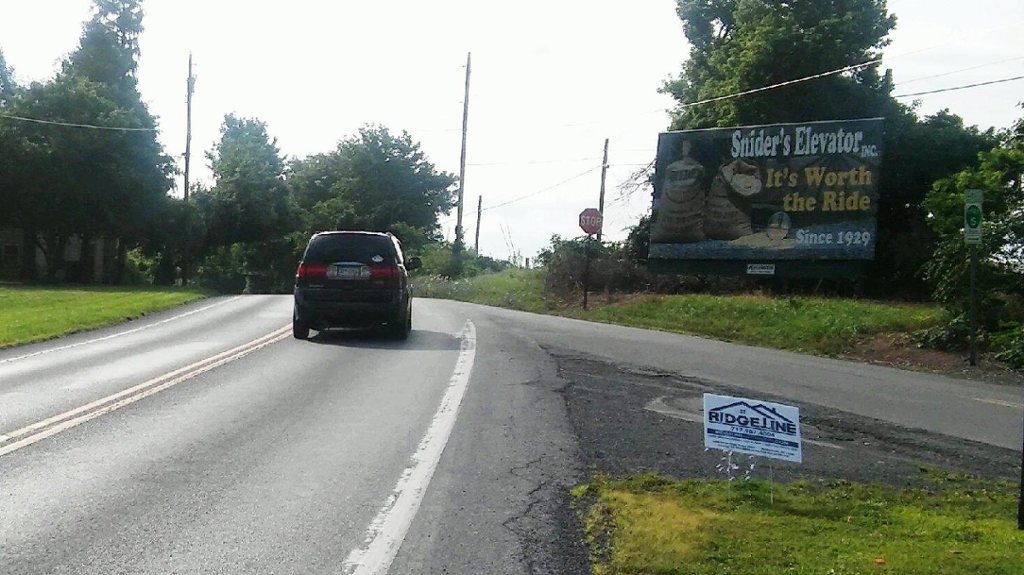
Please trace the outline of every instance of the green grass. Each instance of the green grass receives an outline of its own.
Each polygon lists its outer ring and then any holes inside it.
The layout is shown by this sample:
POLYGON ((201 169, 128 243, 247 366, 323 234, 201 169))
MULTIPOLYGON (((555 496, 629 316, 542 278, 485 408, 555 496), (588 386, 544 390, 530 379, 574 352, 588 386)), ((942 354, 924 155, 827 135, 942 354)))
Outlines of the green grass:
POLYGON ((174 288, 90 286, 91 287, 57 287, 0 285, 0 348, 40 341, 76 332, 105 326, 199 299, 206 295, 201 290, 174 288))
POLYGON ((940 306, 834 298, 800 297, 775 298, 755 295, 635 295, 610 305, 595 305, 600 297, 592 296, 595 307, 586 313, 579 309, 579 301, 567 302, 556 301, 545 294, 543 270, 522 270, 516 269, 453 282, 434 277, 416 279, 416 294, 425 297, 437 297, 543 313, 553 313, 587 320, 703 336, 744 344, 835 356, 850 351, 862 338, 879 333, 908 333, 939 324, 945 318, 940 306))
POLYGON ((698 335, 752 345, 830 355, 838 354, 850 349, 864 336, 884 332, 910 332, 935 325, 942 321, 943 311, 937 306, 834 298, 804 297, 771 298, 767 296, 745 295, 716 296, 691 294, 672 296, 649 296, 599 308, 580 316, 586 319, 652 329, 698 335))
POLYGON ((418 276, 412 282, 415 296, 455 300, 533 312, 553 312, 561 307, 558 303, 544 296, 544 275, 538 270, 510 269, 501 272, 481 275, 471 278, 452 281, 435 276, 418 276))
POLYGON ((805 483, 773 486, 761 481, 737 482, 672 481, 649 474, 618 482, 602 479, 574 490, 579 503, 590 504, 582 513, 595 574, 764 575, 786 573, 800 574, 1005 575, 1024 572, 1024 532, 1016 530, 1016 502, 1013 489, 1003 485, 973 486, 965 483, 931 492, 842 483, 827 486, 805 483))

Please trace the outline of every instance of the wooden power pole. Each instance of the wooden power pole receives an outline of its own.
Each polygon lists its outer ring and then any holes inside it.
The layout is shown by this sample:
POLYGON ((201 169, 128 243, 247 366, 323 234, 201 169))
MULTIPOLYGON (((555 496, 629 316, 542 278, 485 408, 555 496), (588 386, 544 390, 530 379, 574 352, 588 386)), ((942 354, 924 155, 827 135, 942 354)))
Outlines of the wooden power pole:
POLYGON ((481 225, 482 205, 482 195, 478 197, 478 210, 476 226, 475 241, 475 251, 478 256, 479 254, 479 242, 481 225))
MULTIPOLYGON (((190 52, 189 59, 189 71, 187 83, 187 108, 186 131, 186 143, 184 159, 184 200, 187 205, 189 200, 191 148, 192 132, 192 105, 195 82, 193 71, 193 58, 190 52)), ((187 285, 189 281, 191 260, 188 241, 191 213, 186 209, 185 216, 185 252, 182 259, 181 274, 182 285, 187 285)))
MULTIPOLYGON (((606 138, 604 145, 603 161, 602 165, 599 204, 599 211, 604 217, 606 178, 608 166, 608 159, 609 139, 606 138)), ((597 241, 600 242, 602 237, 603 228, 596 233, 597 241)))
POLYGON ((192 103, 195 83, 195 79, 193 73, 193 58, 190 52, 189 59, 189 73, 187 83, 187 115, 186 138, 186 143, 184 159, 184 198, 186 202, 189 200, 189 185, 192 131, 192 103))
MULTIPOLYGON (((455 251, 460 253, 464 245, 464 230, 463 225, 464 203, 465 175, 468 120, 470 89, 471 63, 471 53, 467 53, 467 59, 465 81, 464 108, 463 112, 462 139, 458 195, 456 235, 455 244, 456 244, 455 251)), ((457 253, 457 258, 462 255, 457 253)))

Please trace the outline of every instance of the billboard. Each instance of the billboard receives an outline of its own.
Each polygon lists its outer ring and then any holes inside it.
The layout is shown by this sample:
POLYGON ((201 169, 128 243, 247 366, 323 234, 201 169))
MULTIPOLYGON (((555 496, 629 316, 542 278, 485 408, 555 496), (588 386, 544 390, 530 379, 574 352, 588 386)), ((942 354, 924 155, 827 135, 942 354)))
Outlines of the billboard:
POLYGON ((882 157, 883 128, 881 119, 872 119, 740 127, 661 133, 659 139, 655 175, 649 258, 652 264, 663 262, 724 262, 730 270, 756 269, 765 270, 797 263, 868 261, 874 258, 876 237, 877 189, 882 157))

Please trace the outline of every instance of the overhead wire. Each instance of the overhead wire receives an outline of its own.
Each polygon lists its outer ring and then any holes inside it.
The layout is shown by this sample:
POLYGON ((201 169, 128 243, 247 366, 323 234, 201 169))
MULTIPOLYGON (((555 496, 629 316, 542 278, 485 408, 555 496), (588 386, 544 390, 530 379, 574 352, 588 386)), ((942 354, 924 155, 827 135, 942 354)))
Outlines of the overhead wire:
POLYGON ((566 159, 540 160, 514 161, 492 162, 468 163, 465 165, 470 166, 491 166, 514 165, 548 164, 555 163, 569 163, 585 161, 591 161, 602 160, 598 157, 590 157, 588 158, 566 159))
MULTIPOLYGON (((481 208, 480 212, 496 209, 540 194, 551 190, 582 177, 602 167, 599 165, 590 168, 576 175, 536 191, 516 198, 492 205, 481 208)), ((456 220, 457 216, 443 221, 437 225, 443 226, 456 220)))
POLYGON ((160 132, 159 128, 135 128, 127 127, 105 126, 88 124, 65 122, 44 120, 0 113, 0 118, 31 123, 64 127, 69 127, 105 131, 140 132, 160 132))
POLYGON ((899 94, 892 97, 899 98, 939 93, 960 90, 977 87, 1014 81, 1024 79, 1024 75, 1018 76, 983 82, 931 90, 904 94, 899 94))
POLYGON ((1024 60, 1024 56, 1016 56, 1018 57, 1009 58, 978 65, 962 68, 955 70, 924 76, 898 82, 897 85, 902 86, 924 80, 937 78, 988 67, 1013 61, 1024 60))

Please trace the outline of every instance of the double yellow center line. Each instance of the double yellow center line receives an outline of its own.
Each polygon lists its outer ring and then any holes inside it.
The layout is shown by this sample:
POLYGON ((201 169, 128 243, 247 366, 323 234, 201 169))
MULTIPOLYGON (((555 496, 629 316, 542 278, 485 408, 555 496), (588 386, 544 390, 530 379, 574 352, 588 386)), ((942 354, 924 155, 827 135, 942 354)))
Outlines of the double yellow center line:
POLYGON ((106 414, 117 410, 216 368, 241 358, 262 348, 286 338, 290 335, 291 326, 287 325, 273 332, 229 350, 168 373, 79 407, 0 435, 0 456, 7 454, 106 414))

